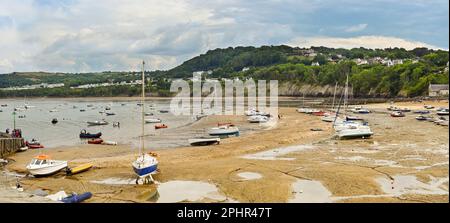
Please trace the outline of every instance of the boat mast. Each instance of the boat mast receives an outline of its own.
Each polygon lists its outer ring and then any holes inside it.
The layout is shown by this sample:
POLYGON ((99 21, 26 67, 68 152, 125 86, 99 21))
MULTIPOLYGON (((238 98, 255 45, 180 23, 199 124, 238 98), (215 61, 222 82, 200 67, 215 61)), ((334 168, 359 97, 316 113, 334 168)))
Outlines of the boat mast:
POLYGON ((348 98, 348 73, 346 76, 346 77, 345 93, 344 94, 344 105, 343 107, 344 111, 344 115, 346 115, 347 102, 348 98))
POLYGON ((335 85, 333 97, 332 106, 331 108, 333 111, 335 103, 335 99, 337 87, 338 82, 336 82, 335 85))
POLYGON ((144 114, 145 104, 144 106, 145 98, 145 73, 144 69, 145 61, 142 61, 142 88, 141 105, 141 142, 140 153, 143 154, 144 146, 144 120, 144 114))

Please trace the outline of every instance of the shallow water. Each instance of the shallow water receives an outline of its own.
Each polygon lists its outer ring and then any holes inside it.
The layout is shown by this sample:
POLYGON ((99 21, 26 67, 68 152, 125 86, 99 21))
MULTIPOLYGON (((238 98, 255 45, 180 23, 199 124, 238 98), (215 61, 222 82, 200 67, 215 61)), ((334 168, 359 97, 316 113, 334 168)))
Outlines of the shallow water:
MULTIPOLYGON (((0 113, 0 129, 3 131, 8 128, 13 129, 14 116, 12 114, 15 107, 24 106, 25 103, 34 107, 16 113, 16 127, 22 129, 23 135, 25 139, 30 140, 35 137, 47 148, 62 146, 69 146, 86 143, 86 141, 79 139, 79 133, 83 128, 92 133, 103 132, 102 139, 116 142, 123 144, 130 144, 136 147, 139 145, 139 137, 141 130, 141 107, 136 104, 140 101, 98 101, 55 99, 34 99, 27 101, 22 100, 2 99, 0 104, 8 104, 8 107, 2 107, 3 112, 0 113), (101 126, 87 126, 87 121, 103 120, 109 121, 109 125, 101 126), (99 111, 105 111, 106 106, 111 108, 108 112, 112 112, 117 115, 109 116, 99 111), (113 122, 120 122, 120 128, 111 126, 113 122), (50 122, 54 118, 58 118, 58 123, 54 125, 50 122), (25 115, 25 118, 18 118, 19 115, 25 115), (49 112, 55 108, 58 112, 49 112), (80 109, 85 109, 85 112, 80 112, 80 109), (94 107, 87 107, 88 103, 94 107)), ((155 114, 145 118, 160 118, 170 128, 162 130, 154 130, 154 124, 145 124, 146 145, 153 147, 171 147, 183 145, 188 145, 187 140, 190 136, 183 137, 178 134, 178 137, 173 137, 169 140, 163 140, 159 137, 162 133, 169 135, 172 129, 189 124, 195 121, 193 117, 189 116, 176 116, 170 113, 158 113, 162 109, 169 109, 170 100, 157 100, 146 102, 145 110, 155 114)))
POLYGON ((302 151, 312 149, 316 147, 309 145, 298 145, 296 146, 283 147, 279 148, 270 150, 257 153, 253 154, 249 154, 241 157, 247 159, 270 160, 295 160, 295 158, 283 157, 279 157, 286 155, 290 153, 302 151))
POLYGON ((397 175, 392 177, 395 179, 393 181, 389 179, 385 178, 377 178, 376 181, 380 185, 382 190, 387 194, 395 195, 397 196, 405 194, 436 194, 434 195, 448 194, 448 191, 444 190, 440 187, 443 183, 448 182, 449 178, 448 177, 444 178, 431 178, 431 180, 428 184, 417 180, 416 176, 410 175, 397 175))
POLYGON ((331 192, 318 181, 302 180, 298 180, 292 184, 292 190, 295 196, 287 202, 291 203, 328 203, 332 202, 331 197, 332 196, 331 192))
POLYGON ((241 172, 236 175, 245 180, 254 180, 262 178, 262 175, 258 173, 252 172, 241 172))
POLYGON ((158 189, 159 197, 156 203, 172 203, 185 201, 189 201, 193 202, 195 201, 199 201, 203 199, 209 199, 219 201, 223 201, 227 199, 224 195, 220 194, 216 186, 212 184, 206 182, 194 181, 169 181, 158 185, 158 189))

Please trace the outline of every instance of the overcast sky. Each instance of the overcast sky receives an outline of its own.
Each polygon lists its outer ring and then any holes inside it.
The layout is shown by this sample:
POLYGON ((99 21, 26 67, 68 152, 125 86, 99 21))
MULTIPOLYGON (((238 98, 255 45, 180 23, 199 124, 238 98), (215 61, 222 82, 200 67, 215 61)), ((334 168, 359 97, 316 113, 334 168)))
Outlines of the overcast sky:
POLYGON ((143 58, 149 65, 149 69, 168 69, 180 64, 187 59, 212 49, 233 46, 287 45, 304 47, 315 46, 340 47, 349 48, 362 46, 371 48, 402 47, 409 49, 419 46, 449 49, 449 0, 373 0, 369 2, 358 0, 271 0, 267 1, 245 0, 193 0, 189 1, 171 0, 94 0, 0 0, 0 73, 19 71, 83 72, 111 70, 138 70, 139 63, 143 58))

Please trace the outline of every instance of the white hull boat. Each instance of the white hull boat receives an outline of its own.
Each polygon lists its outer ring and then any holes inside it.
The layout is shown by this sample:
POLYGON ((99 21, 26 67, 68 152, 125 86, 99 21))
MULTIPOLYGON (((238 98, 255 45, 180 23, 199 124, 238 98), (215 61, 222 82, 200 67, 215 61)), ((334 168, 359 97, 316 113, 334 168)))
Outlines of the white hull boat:
POLYGON ((326 122, 333 122, 336 118, 336 116, 332 115, 328 115, 330 116, 324 116, 320 119, 323 121, 326 122))
POLYGON ((368 138, 372 136, 373 134, 373 132, 369 129, 371 128, 361 128, 357 127, 355 128, 350 128, 344 129, 340 131, 337 133, 339 138, 341 139, 360 138, 368 138))
POLYGON ((264 123, 270 120, 269 119, 267 116, 255 115, 254 116, 250 116, 250 118, 246 119, 251 123, 264 123))
POLYGON ((223 125, 224 126, 215 127, 211 128, 208 132, 209 135, 216 136, 221 136, 234 135, 238 136, 239 134, 239 130, 237 127, 233 126, 223 125))
POLYGON ((27 167, 28 172, 34 176, 45 176, 50 175, 56 173, 65 168, 67 168, 67 161, 51 160, 49 156, 45 155, 40 155, 31 160, 32 161, 27 165, 26 169, 27 167))
POLYGON ((161 123, 161 119, 153 118, 151 119, 145 119, 145 123, 161 123))
POLYGON ((87 124, 90 125, 108 125, 108 122, 104 121, 87 121, 87 124))

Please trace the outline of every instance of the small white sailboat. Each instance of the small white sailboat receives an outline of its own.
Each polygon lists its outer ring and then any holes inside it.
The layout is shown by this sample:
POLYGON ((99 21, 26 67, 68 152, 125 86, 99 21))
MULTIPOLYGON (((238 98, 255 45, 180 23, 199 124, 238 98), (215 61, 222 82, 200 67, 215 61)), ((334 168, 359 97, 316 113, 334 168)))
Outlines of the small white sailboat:
POLYGON ((269 121, 269 118, 267 116, 257 115, 252 115, 254 116, 250 116, 247 120, 251 123, 264 123, 269 121))
POLYGON ((160 123, 163 121, 161 119, 157 118, 151 118, 149 119, 145 119, 145 123, 160 123))
POLYGON ((56 173, 65 168, 67 168, 67 161, 53 160, 47 155, 39 155, 31 160, 31 161, 26 167, 30 174, 34 176, 45 176, 50 175, 56 173))
POLYGON ((142 92, 141 105, 142 103, 141 110, 141 135, 140 140, 141 144, 139 150, 139 155, 136 159, 132 164, 133 169, 137 176, 136 183, 138 183, 140 179, 144 179, 144 183, 148 183, 153 182, 152 174, 156 173, 158 165, 158 161, 155 154, 151 153, 144 153, 144 128, 145 106, 144 107, 145 99, 145 78, 144 67, 145 63, 143 60, 142 67, 142 92))

